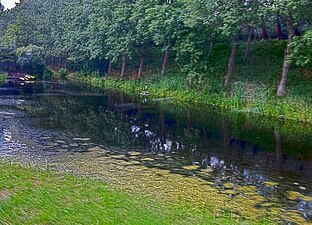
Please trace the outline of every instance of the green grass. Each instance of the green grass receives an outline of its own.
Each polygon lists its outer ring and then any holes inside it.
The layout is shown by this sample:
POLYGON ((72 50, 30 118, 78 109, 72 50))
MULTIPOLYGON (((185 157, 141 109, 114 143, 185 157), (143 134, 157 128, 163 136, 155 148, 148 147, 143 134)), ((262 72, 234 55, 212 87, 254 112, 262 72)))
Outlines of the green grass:
POLYGON ((252 221, 245 221, 232 217, 231 212, 225 212, 221 217, 217 218, 212 214, 210 210, 195 209, 191 206, 170 204, 165 203, 161 200, 157 200, 141 196, 131 193, 125 193, 111 188, 101 181, 71 175, 57 174, 50 171, 43 171, 27 166, 13 165, 0 161, 0 224, 111 224, 216 224, 239 224, 243 222, 247 222, 247 224, 268 224, 269 222, 265 219, 256 222, 252 221))

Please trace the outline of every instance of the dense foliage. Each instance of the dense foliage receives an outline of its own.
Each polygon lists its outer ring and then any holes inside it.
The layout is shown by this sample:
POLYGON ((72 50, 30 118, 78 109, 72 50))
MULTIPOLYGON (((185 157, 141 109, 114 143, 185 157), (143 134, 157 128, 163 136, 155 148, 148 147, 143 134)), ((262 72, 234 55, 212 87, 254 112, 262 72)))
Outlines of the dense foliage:
POLYGON ((286 83, 291 64, 305 66, 311 64, 311 31, 311 19, 312 2, 308 0, 165 0, 65 0, 23 0, 13 9, 5 12, 1 6, 0 37, 2 46, 19 48, 31 45, 43 47, 47 64, 54 68, 70 67, 76 70, 84 70, 89 72, 110 73, 118 69, 120 76, 124 77, 127 73, 127 67, 131 71, 137 70, 137 77, 141 78, 143 69, 147 65, 154 70, 158 68, 164 76, 171 63, 175 61, 181 65, 181 71, 194 76, 207 76, 212 69, 208 62, 212 51, 221 44, 231 45, 232 49, 225 78, 225 86, 231 86, 237 57, 239 43, 247 42, 244 54, 244 62, 248 61, 251 42, 272 39, 288 39, 277 95, 282 96, 286 94, 286 83))
POLYGON ((18 58, 16 63, 18 68, 21 70, 26 72, 30 74, 42 76, 44 74, 45 68, 44 62, 42 54, 42 48, 36 46, 30 45, 30 46, 18 48, 16 51, 18 58))

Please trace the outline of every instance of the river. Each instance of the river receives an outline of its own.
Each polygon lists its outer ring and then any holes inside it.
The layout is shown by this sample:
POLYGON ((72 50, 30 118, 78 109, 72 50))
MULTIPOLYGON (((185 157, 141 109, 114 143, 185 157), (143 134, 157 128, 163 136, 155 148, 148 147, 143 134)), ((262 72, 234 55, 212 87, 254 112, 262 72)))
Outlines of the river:
POLYGON ((216 109, 197 106, 183 106, 175 103, 173 99, 151 99, 144 97, 131 97, 118 92, 100 90, 71 83, 47 82, 23 83, 15 81, 8 81, 0 85, 0 158, 14 162, 29 163, 33 165, 102 179, 113 186, 139 192, 170 201, 189 201, 197 207, 216 206, 217 212, 231 211, 234 215, 253 218, 271 216, 286 224, 309 224, 312 220, 312 131, 311 124, 299 124, 294 121, 286 121, 265 118, 239 113, 234 115, 220 112, 216 109))

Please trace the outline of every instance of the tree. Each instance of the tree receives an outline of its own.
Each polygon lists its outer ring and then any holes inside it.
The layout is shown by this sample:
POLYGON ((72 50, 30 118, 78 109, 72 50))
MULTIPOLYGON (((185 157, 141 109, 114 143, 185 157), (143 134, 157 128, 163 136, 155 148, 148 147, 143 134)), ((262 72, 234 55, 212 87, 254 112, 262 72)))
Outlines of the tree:
POLYGON ((3 35, 3 32, 5 28, 5 22, 3 18, 4 11, 4 7, 1 3, 1 0, 0 3, 0 41, 1 43, 1 39, 3 35))
MULTIPOLYGON (((109 2, 100 0, 96 0, 92 3, 94 3, 94 10, 90 17, 90 21, 88 25, 87 31, 89 34, 88 49, 90 53, 90 60, 108 61, 107 69, 106 67, 105 70, 108 74, 112 74, 112 58, 109 54, 109 46, 107 40, 108 39, 107 34, 112 21, 109 19, 112 15, 112 12, 108 6, 109 2)), ((105 71, 102 67, 100 71, 105 71)))
POLYGON ((148 13, 149 9, 153 7, 154 3, 152 1, 144 0, 137 0, 134 5, 133 13, 131 17, 131 20, 133 24, 135 24, 136 29, 134 46, 136 51, 139 56, 140 60, 139 61, 139 65, 137 75, 137 79, 141 79, 143 72, 143 68, 146 60, 147 54, 147 49, 152 46, 153 46, 152 35, 149 31, 148 29, 149 21, 147 17, 146 16, 148 13))
POLYGON ((237 56, 237 49, 239 33, 243 27, 245 19, 244 17, 245 13, 244 6, 244 0, 232 0, 228 1, 220 0, 216 0, 217 4, 215 6, 215 11, 216 11, 220 21, 220 26, 221 34, 230 39, 232 48, 230 57, 228 65, 228 68, 224 83, 226 87, 229 86, 233 78, 235 65, 237 56))
POLYGON ((267 0, 245 0, 243 4, 244 4, 244 14, 245 20, 244 22, 247 28, 247 35, 248 35, 246 48, 244 56, 244 62, 246 62, 248 58, 250 48, 255 28, 258 26, 262 27, 263 38, 268 40, 268 35, 265 26, 264 18, 266 17, 267 13, 267 0))
POLYGON ((29 45, 36 42, 34 40, 33 30, 33 26, 32 21, 27 19, 25 16, 22 15, 18 16, 18 17, 16 22, 9 25, 3 38, 3 43, 7 45, 14 45, 18 47, 21 47, 29 45))
POLYGON ((148 9, 146 17, 148 21, 148 29, 152 37, 153 41, 156 45, 162 45, 162 65, 161 74, 163 77, 166 73, 169 61, 170 51, 174 45, 177 37, 177 32, 179 31, 181 18, 181 3, 174 1, 153 1, 155 2, 152 7, 148 9))
POLYGON ((221 42, 220 38, 221 38, 219 30, 218 17, 216 17, 212 1, 194 0, 196 1, 188 1, 180 6, 181 10, 179 18, 179 25, 178 30, 176 33, 176 39, 174 49, 177 55, 177 60, 183 65, 182 70, 190 74, 203 73, 207 71, 207 62, 212 52, 213 48, 216 43, 221 42))
POLYGON ((0 0, 0 16, 4 10, 4 6, 2 4, 0 0))
POLYGON ((272 12, 276 13, 287 24, 288 32, 287 46, 285 50, 284 56, 284 60, 281 77, 278 86, 276 95, 280 97, 286 95, 286 86, 292 60, 291 57, 292 52, 292 48, 291 48, 293 40, 295 36, 295 31, 296 27, 300 21, 302 19, 308 14, 310 13, 311 7, 311 2, 308 0, 302 0, 292 1, 294 0, 274 1, 272 0, 271 4, 271 8, 272 12))
POLYGON ((108 54, 114 61, 121 57, 122 62, 121 67, 120 77, 125 77, 126 71, 127 61, 133 56, 134 50, 135 36, 136 30, 135 26, 130 19, 133 11, 134 1, 130 0, 123 0, 121 1, 117 0, 113 0, 108 2, 107 8, 115 13, 109 14, 112 18, 106 18, 107 20, 111 20, 110 24, 108 27, 106 34, 107 39, 106 40, 109 50, 108 54))

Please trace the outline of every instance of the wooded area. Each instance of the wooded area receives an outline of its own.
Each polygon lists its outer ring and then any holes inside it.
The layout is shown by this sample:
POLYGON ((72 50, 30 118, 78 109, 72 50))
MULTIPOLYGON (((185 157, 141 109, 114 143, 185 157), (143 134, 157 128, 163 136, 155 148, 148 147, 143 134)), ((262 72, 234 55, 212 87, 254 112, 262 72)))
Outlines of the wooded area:
POLYGON ((0 61, 5 62, 13 60, 12 52, 20 48, 30 46, 37 46, 43 55, 47 64, 54 68, 69 67, 73 70, 81 70, 98 71, 102 73, 111 73, 113 68, 118 69, 121 78, 125 76, 128 68, 137 70, 137 79, 141 78, 143 74, 143 67, 149 64, 154 68, 152 64, 153 58, 158 57, 162 64, 160 69, 162 76, 166 74, 170 62, 178 62, 182 72, 188 73, 193 72, 204 74, 209 70, 207 63, 213 49, 220 44, 227 44, 232 46, 227 72, 224 76, 224 85, 229 86, 232 81, 239 44, 246 42, 244 60, 248 61, 250 47, 253 41, 266 41, 270 39, 288 39, 284 55, 284 61, 280 74, 280 81, 278 85, 276 95, 285 96, 287 79, 291 65, 303 66, 311 71, 312 65, 312 31, 311 27, 312 15, 312 2, 308 0, 180 0, 58 0, 51 1, 43 0, 23 0, 10 10, 4 11, 4 7, 0 7, 1 14, 0 27, 1 52, 0 61))

